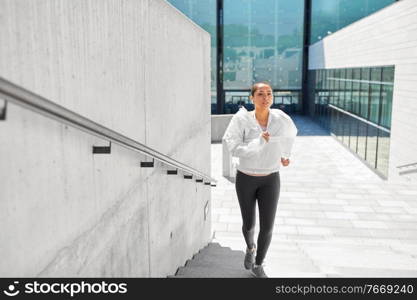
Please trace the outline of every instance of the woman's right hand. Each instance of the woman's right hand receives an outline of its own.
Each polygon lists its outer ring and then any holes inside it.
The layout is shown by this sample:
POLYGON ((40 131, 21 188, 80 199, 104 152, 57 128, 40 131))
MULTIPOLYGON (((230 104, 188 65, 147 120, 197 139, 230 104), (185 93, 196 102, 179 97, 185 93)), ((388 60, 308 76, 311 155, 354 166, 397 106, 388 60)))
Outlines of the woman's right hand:
POLYGON ((270 135, 269 132, 265 131, 263 133, 262 131, 262 136, 266 141, 267 143, 269 140, 270 135))

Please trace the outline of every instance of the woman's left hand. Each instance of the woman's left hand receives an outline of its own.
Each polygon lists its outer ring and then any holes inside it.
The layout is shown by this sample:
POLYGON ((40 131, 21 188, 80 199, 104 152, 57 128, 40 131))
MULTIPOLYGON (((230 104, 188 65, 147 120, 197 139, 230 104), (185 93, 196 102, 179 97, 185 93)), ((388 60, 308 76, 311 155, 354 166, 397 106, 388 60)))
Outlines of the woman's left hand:
POLYGON ((290 162, 290 160, 289 159, 281 158, 281 162, 284 167, 288 166, 290 162))

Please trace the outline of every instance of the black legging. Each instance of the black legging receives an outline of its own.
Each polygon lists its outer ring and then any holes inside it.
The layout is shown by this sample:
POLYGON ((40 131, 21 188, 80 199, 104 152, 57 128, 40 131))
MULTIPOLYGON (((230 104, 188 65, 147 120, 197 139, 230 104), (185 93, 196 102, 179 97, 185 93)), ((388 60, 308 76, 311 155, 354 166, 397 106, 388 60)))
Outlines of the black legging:
POLYGON ((254 233, 256 218, 255 210, 256 208, 256 200, 258 200, 260 231, 258 237, 256 260, 255 262, 258 266, 262 264, 271 241, 273 230, 275 217, 280 190, 280 179, 279 172, 272 173, 266 176, 253 176, 243 173, 238 170, 236 176, 236 182, 235 186, 239 202, 243 222, 242 231, 248 248, 252 248, 254 244, 254 233))

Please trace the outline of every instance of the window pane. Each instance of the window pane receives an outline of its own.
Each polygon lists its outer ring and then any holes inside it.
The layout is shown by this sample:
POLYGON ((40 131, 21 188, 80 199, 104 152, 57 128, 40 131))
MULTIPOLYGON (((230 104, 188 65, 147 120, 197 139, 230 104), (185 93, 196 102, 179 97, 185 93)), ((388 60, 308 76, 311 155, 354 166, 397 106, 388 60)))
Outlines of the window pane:
POLYGON ((336 134, 337 120, 338 116, 337 115, 337 110, 330 108, 330 132, 333 132, 331 133, 336 134))
POLYGON ((395 2, 395 0, 313 0, 312 3, 311 37, 310 44, 314 43, 322 39, 328 35, 335 32, 340 29, 390 4, 395 2))
POLYGON ((336 106, 340 106, 340 90, 339 92, 340 86, 340 69, 336 69, 334 73, 334 94, 335 100, 334 102, 336 106))
POLYGON ((358 132, 358 127, 359 123, 357 119, 353 118, 351 118, 350 123, 350 147, 353 152, 357 152, 357 148, 358 132))
POLYGON ((304 0, 281 1, 269 0, 243 0, 239 1, 229 0, 224 0, 224 89, 248 89, 255 81, 267 81, 271 83, 274 89, 301 89, 303 29, 304 0))
POLYGON ((353 73, 352 92, 352 112, 359 115, 360 96, 360 87, 361 73, 361 69, 359 68, 355 68, 354 70, 353 68, 353 73))
POLYGON ((249 98, 249 92, 226 92, 225 95, 225 113, 228 114, 233 114, 237 112, 239 110, 240 106, 245 106, 248 110, 252 110, 253 109, 253 105, 249 98))
POLYGON ((376 124, 378 124, 379 120, 380 99, 381 95, 380 96, 381 84, 381 68, 372 68, 371 71, 371 92, 370 101, 371 99, 370 108, 370 121, 376 124))
POLYGON ((352 69, 347 69, 346 72, 346 76, 345 95, 344 108, 348 111, 352 111, 352 91, 351 93, 352 87, 352 69))
POLYGON ((369 91, 370 69, 368 68, 362 68, 361 74, 360 93, 360 116, 367 119, 368 117, 369 95, 369 91))
POLYGON ((390 135, 389 130, 382 130, 378 125, 379 120, 384 123, 386 127, 390 126, 394 72, 394 67, 366 67, 362 68, 316 70, 317 74, 327 74, 326 84, 329 88, 325 90, 318 90, 319 83, 316 83, 315 100, 315 110, 318 114, 315 118, 322 126, 327 128, 336 138, 353 151, 369 165, 380 173, 386 176, 388 171, 389 139, 390 135))
POLYGON ((394 71, 394 67, 384 67, 382 71, 382 81, 383 83, 381 89, 381 120, 380 125, 387 128, 391 128, 391 124, 392 102, 393 91, 394 71))
POLYGON ((377 168, 383 175, 388 176, 389 151, 390 143, 390 134, 384 131, 380 130, 379 131, 378 143, 377 164, 377 168))
POLYGON ((339 80, 339 107, 343 109, 345 109, 345 98, 346 80, 346 69, 342 69, 341 71, 340 69, 339 80))
POLYGON ((344 144, 349 147, 350 147, 350 135, 352 119, 354 119, 350 116, 349 115, 345 115, 344 122, 344 144))
POLYGON ((345 114, 339 111, 338 110, 337 130, 336 134, 338 139, 342 142, 343 142, 344 136, 343 138, 344 132, 344 124, 345 114))
POLYGON ((368 130, 367 145, 366 149, 367 153, 366 154, 366 160, 371 167, 375 168, 376 157, 376 153, 377 139, 378 131, 376 127, 371 125, 368 125, 368 130))
POLYGON ((367 124, 359 121, 359 125, 357 148, 357 153, 361 158, 366 159, 366 149, 367 129, 367 124))

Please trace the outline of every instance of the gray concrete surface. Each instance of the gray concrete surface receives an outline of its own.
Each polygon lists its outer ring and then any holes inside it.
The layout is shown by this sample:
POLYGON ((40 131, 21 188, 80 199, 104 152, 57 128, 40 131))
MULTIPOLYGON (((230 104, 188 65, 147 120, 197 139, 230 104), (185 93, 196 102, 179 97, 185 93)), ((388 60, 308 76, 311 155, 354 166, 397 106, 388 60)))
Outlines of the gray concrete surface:
MULTIPOLYGON (((282 185, 272 242, 265 261, 267 274, 272 277, 417 277, 417 185, 407 182, 388 182, 383 180, 365 165, 333 137, 329 136, 315 123, 305 117, 294 117, 299 132, 295 144, 290 166, 281 170, 281 179, 282 185)), ((217 187, 212 190, 213 209, 212 213, 214 242, 234 250, 244 251, 246 246, 241 232, 241 217, 233 183, 222 177, 222 144, 212 144, 212 175, 219 179, 217 187)), ((256 232, 260 229, 257 221, 256 232)))
POLYGON ((245 255, 244 251, 233 250, 228 247, 223 247, 217 243, 209 243, 207 246, 194 255, 192 259, 188 260, 185 266, 179 268, 175 275, 167 276, 171 278, 252 278, 254 277, 250 271, 243 268, 243 262, 245 255))
MULTIPOLYGON (((145 157, 113 145, 111 155, 92 155, 92 145, 107 146, 107 142, 47 119, 32 112, 9 104, 6 121, 0 121, 0 275, 4 277, 91 277, 162 277, 173 272, 210 240, 210 218, 204 220, 204 207, 210 200, 210 187, 178 176, 166 176, 166 167, 159 164, 153 169, 140 169, 140 163, 145 157)), ((210 35, 163 0, 39 0, 0 0, 0 76, 26 88, 61 105, 172 157, 210 175, 210 77, 210 35)))
POLYGON ((316 43, 310 47, 309 60, 309 69, 322 69, 395 65, 391 134, 390 142, 389 173, 389 180, 407 180, 417 182, 417 166, 402 168, 400 172, 408 172, 400 176, 398 166, 417 163, 417 136, 416 121, 417 103, 416 99, 417 89, 417 40, 413 37, 417 36, 417 0, 403 0, 394 3, 326 37, 321 41, 316 43))
POLYGON ((225 131, 230 121, 233 116, 233 114, 226 114, 224 115, 211 115, 211 136, 212 142, 221 142, 225 131))

